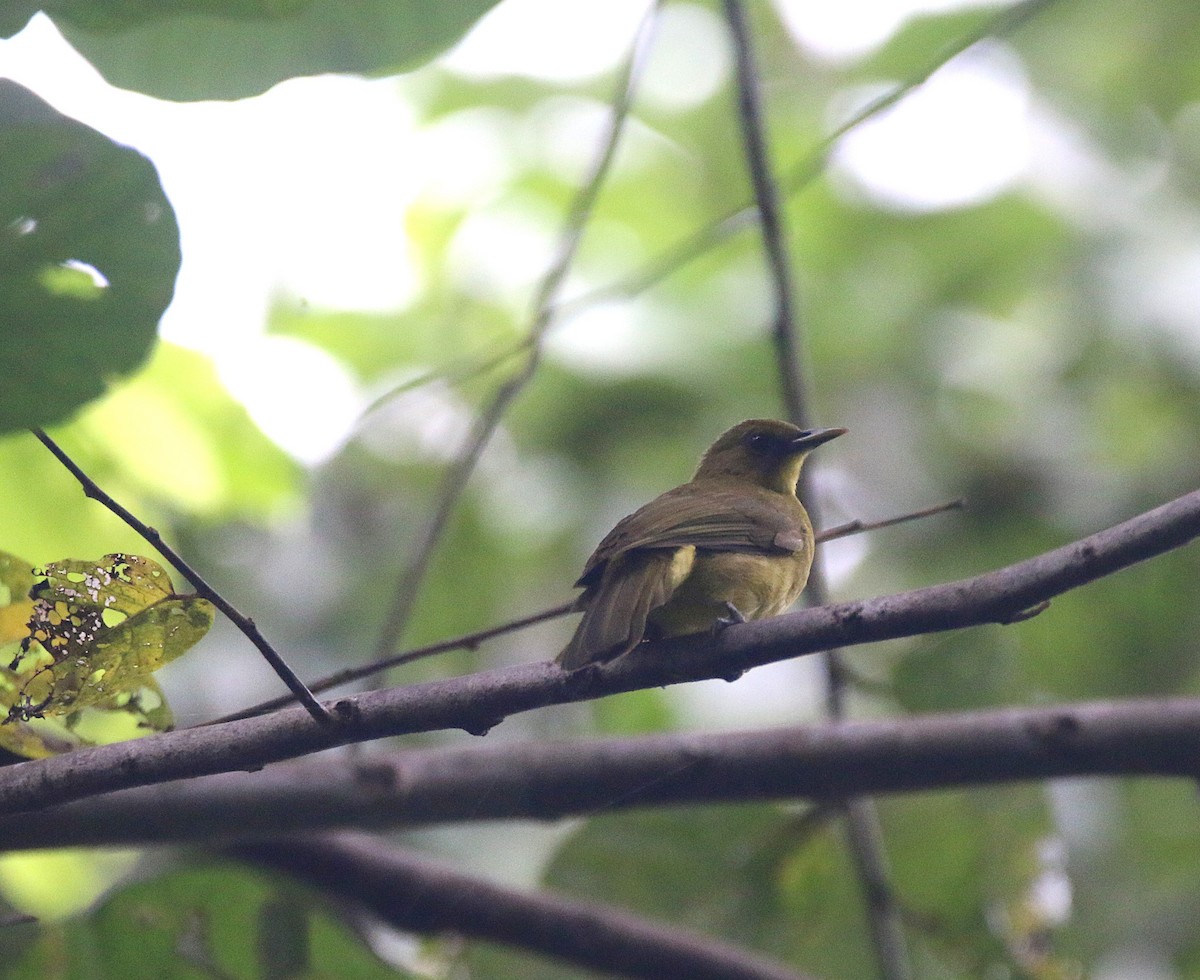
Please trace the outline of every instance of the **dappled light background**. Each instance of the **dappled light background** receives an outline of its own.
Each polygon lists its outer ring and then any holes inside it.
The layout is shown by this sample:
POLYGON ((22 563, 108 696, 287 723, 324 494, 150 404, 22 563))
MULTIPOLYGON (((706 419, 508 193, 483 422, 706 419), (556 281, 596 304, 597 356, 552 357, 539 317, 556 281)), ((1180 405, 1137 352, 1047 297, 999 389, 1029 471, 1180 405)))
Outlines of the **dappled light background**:
MULTIPOLYGON (((844 599, 927 585, 1017 561, 1145 510, 1200 484, 1200 12, 1189 3, 1052 2, 1017 29, 968 48, 904 98, 838 140, 816 179, 799 179, 824 136, 1006 8, 949 2, 809 4, 752 4, 775 162, 786 197, 813 423, 851 429, 812 461, 822 524, 879 519, 962 496, 965 511, 836 542, 825 549, 832 596, 844 599)), ((537 287, 560 247, 565 214, 605 130, 615 73, 648 6, 641 0, 504 0, 454 49, 424 68, 391 78, 298 78, 240 103, 169 103, 108 87, 42 17, 0 48, 0 72, 154 160, 182 226, 183 270, 151 364, 56 434, 107 489, 178 543, 309 678, 369 659, 397 578, 435 505, 438 484, 482 404, 520 365, 537 287)), ((543 361, 486 450, 423 582, 403 646, 434 642, 563 602, 589 551, 616 519, 685 478, 715 434, 742 418, 783 413, 769 336, 774 305, 753 221, 647 287, 640 274, 676 243, 750 202, 720 5, 676 3, 665 6, 626 134, 545 340, 543 361)), ((1192 795, 1166 783, 1072 783, 884 801, 885 832, 899 891, 941 928, 918 942, 919 963, 989 960, 1024 963, 1035 937, 1053 933, 1044 964, 1090 963, 1093 976, 1128 976, 1169 958, 1159 976, 1200 976, 1200 934, 1167 911, 1200 908, 1195 879, 1200 843, 1192 795), (926 833, 947 827, 934 855, 926 833)), ((1030 622, 857 649, 849 655, 859 716, 1200 690, 1200 558, 1192 548, 1064 596, 1030 622)), ((759 669, 739 680, 644 692, 508 719, 489 739, 749 727, 819 718, 823 679, 810 659, 759 669)), ((0 442, 0 521, 7 549, 38 561, 146 547, 96 505, 26 436, 0 442)), ((222 626, 162 676, 181 724, 196 723, 280 692, 275 677, 233 629, 222 626)), ((563 828, 502 828, 417 834, 422 844, 508 880, 533 881, 548 865, 560 885, 604 858, 596 835, 555 856, 563 828)), ((839 958, 853 896, 831 836, 796 889, 825 896, 809 917, 828 928, 796 962, 836 977, 866 975, 839 958)), ((564 619, 393 671, 396 684, 554 656, 574 623, 564 619)))

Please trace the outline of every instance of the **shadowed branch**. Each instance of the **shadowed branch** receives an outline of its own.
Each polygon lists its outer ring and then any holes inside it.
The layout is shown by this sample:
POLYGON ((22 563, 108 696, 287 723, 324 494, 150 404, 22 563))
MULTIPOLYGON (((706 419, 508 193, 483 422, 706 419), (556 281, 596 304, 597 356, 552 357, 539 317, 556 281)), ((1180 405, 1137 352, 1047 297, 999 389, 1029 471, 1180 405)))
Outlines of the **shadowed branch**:
POLYGON ((262 717, 173 732, 21 763, 0 772, 0 812, 14 813, 130 787, 261 766, 343 744, 417 732, 458 728, 481 735, 511 714, 638 689, 702 679, 736 677, 751 667, 828 649, 1011 620, 1014 615, 1068 591, 1185 544, 1200 536, 1200 490, 1098 533, 1024 561, 971 578, 877 598, 833 604, 730 627, 717 635, 700 634, 642 646, 608 665, 567 673, 547 661, 363 694, 334 702, 338 726, 312 726, 305 713, 293 708, 262 717))
POLYGON ((693 980, 805 980, 800 973, 704 935, 653 922, 620 909, 557 895, 523 893, 470 876, 406 851, 359 837, 331 836, 279 840, 236 847, 229 852, 238 859, 280 871, 367 908, 393 926, 418 933, 452 932, 466 937, 497 942, 548 955, 581 966, 625 976, 658 980, 663 977, 687 977, 693 980))
POLYGON ((866 721, 848 721, 752 731, 484 744, 407 750, 355 758, 322 756, 278 765, 256 773, 237 772, 129 790, 41 810, 36 821, 20 814, 0 818, 0 838, 10 850, 64 846, 141 846, 159 844, 217 843, 329 829, 390 830, 494 820, 549 820, 640 808, 806 799, 818 804, 852 795, 921 792, 1022 781, 1085 776, 1148 776, 1194 778, 1200 775, 1200 698, 1172 698, 1098 702, 1033 708, 1012 708, 866 721))

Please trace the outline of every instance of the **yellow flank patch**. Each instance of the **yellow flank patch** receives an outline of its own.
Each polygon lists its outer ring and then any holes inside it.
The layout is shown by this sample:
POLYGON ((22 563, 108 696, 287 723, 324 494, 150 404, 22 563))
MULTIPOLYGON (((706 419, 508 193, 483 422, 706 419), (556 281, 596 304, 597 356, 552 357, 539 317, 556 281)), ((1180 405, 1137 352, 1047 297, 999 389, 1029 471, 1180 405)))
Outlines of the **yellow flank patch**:
POLYGON ((675 550, 668 573, 670 581, 670 589, 672 593, 680 587, 692 572, 696 557, 696 547, 692 545, 686 545, 675 550))

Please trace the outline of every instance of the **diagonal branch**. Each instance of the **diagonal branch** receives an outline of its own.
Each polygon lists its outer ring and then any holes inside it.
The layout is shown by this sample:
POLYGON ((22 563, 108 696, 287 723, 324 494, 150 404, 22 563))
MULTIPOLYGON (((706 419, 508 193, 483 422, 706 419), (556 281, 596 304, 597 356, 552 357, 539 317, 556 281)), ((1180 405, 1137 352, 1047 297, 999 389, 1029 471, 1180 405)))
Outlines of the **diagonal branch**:
MULTIPOLYGON (((519 630, 529 626, 576 612, 574 600, 494 626, 395 654, 360 666, 341 670, 310 683, 310 689, 318 693, 380 673, 393 667, 453 650, 475 649, 485 640, 519 630)), ((206 723, 210 725, 258 716, 291 704, 295 698, 282 696, 243 709, 206 723)), ((855 533, 851 530, 843 533, 855 533)))
POLYGON ((254 645, 304 708, 318 722, 328 726, 333 720, 329 713, 269 642, 263 636, 254 622, 239 611, 190 566, 178 553, 165 542, 157 530, 147 525, 99 487, 51 437, 42 430, 34 428, 31 432, 79 482, 85 495, 100 503, 140 535, 176 568, 193 586, 200 596, 213 603, 254 645))
POLYGON ((620 909, 559 895, 527 894, 470 876, 406 851, 357 836, 329 835, 315 838, 296 838, 242 845, 230 850, 233 857, 286 873, 370 909, 377 916, 399 928, 420 933, 452 932, 545 954, 590 969, 651 980, 667 977, 687 977, 693 980, 804 980, 804 974, 695 932, 651 922, 620 909))
POLYGON ((754 666, 828 649, 991 623, 1012 623, 1060 594, 1200 538, 1200 494, 1198 490, 1127 521, 1042 555, 975 577, 897 594, 824 606, 730 627, 715 636, 703 634, 643 646, 604 667, 567 673, 548 661, 364 694, 334 702, 339 726, 313 727, 302 710, 289 709, 262 717, 162 734, 15 765, 0 772, 0 814, 27 811, 119 789, 261 766, 343 744, 418 732, 460 728, 481 735, 511 714, 638 689, 719 677, 734 678, 754 666))
POLYGON ((632 104, 633 92, 648 54, 660 4, 652 5, 640 25, 631 51, 619 75, 609 126, 592 168, 577 194, 564 228, 558 256, 542 282, 533 304, 533 322, 525 342, 525 361, 497 391, 478 418, 459 453, 443 476, 434 513, 421 531, 412 557, 400 575, 372 659, 379 659, 392 655, 403 634, 437 545, 469 479, 510 405, 533 378, 540 363, 542 341, 554 315, 553 303, 574 260, 601 189, 612 165, 632 104))
MULTIPOLYGON (((483 641, 578 611, 573 600, 547 609, 480 630, 395 654, 355 667, 341 670, 309 683, 309 690, 318 693, 380 673, 393 667, 456 649, 476 649, 483 641)), ((888 527, 961 508, 964 502, 960 499, 875 521, 854 520, 817 533, 816 543, 888 527)), ((212 724, 260 715, 293 703, 294 697, 282 696, 237 711, 207 723, 212 724)))

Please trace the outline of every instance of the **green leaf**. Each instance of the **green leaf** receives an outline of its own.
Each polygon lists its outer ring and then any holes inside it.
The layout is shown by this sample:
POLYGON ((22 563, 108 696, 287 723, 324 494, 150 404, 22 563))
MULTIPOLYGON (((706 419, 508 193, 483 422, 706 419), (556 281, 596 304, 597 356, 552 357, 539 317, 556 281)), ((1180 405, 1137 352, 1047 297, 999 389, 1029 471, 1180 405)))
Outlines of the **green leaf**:
POLYGON ((22 640, 28 633, 27 624, 34 605, 28 594, 36 582, 31 563, 6 552, 0 552, 0 651, 6 645, 22 640))
MULTIPOLYGON (((92 0, 61 0, 52 6, 55 12, 75 23, 98 30, 119 30, 131 28, 143 23, 179 15, 178 6, 162 0, 126 0, 119 4, 96 2, 92 0)), ((191 0, 187 8, 190 15, 237 19, 276 18, 290 16, 301 12, 310 5, 310 0, 191 0)))
POLYGON ((115 5, 97 0, 79 0, 49 10, 64 36, 115 85, 175 100, 232 99, 259 94, 285 78, 330 72, 387 73, 415 68, 455 43, 496 0, 479 0, 445 3, 434 0, 312 0, 303 3, 298 0, 211 0, 198 12, 192 4, 181 17, 179 5, 165 0, 145 0, 136 4, 115 5))
POLYGON ((13 2, 5 4, 0 11, 0 38, 8 38, 20 32, 26 25, 31 17, 42 9, 42 5, 35 0, 22 0, 22 2, 13 2))
POLYGON ((59 423, 83 404, 102 394, 113 377, 129 374, 144 361, 154 342, 159 319, 171 298, 180 260, 176 220, 151 163, 140 154, 59 113, 18 84, 0 78, 0 255, 0 308, 0 358, 10 382, 0 391, 0 432, 59 423))
POLYGON ((87 707, 128 713, 150 728, 170 725, 170 711, 150 674, 194 645, 210 628, 215 614, 211 603, 196 596, 177 596, 165 571, 151 559, 115 553, 98 562, 64 559, 36 571, 45 579, 33 587, 33 611, 29 621, 29 636, 9 665, 0 669, 4 684, 0 699, 9 709, 9 723, 65 715, 68 729, 75 728, 75 713, 87 707))

